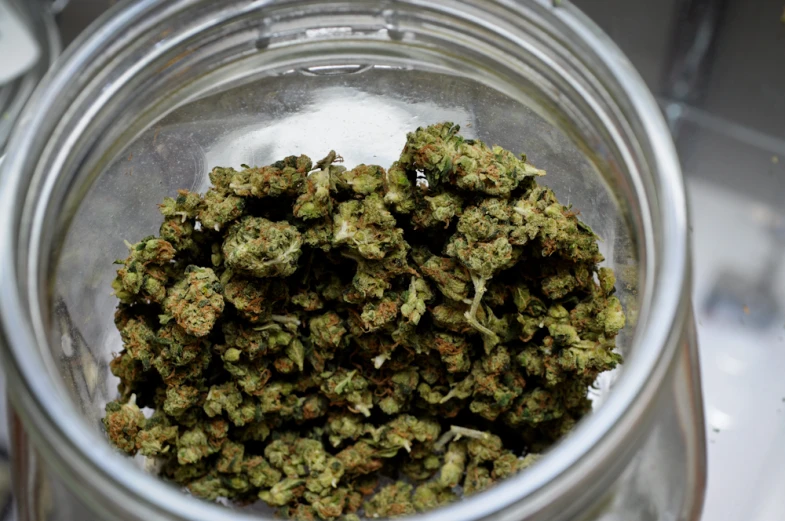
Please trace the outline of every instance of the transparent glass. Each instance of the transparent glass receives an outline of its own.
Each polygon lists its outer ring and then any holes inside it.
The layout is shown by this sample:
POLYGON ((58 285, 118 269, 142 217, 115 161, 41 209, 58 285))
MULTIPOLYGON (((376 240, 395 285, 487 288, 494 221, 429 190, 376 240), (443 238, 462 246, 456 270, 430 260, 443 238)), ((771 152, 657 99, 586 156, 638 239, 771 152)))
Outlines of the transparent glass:
POLYGON ((702 454, 700 395, 695 388, 687 288, 689 284, 683 187, 670 137, 650 95, 619 51, 571 5, 554 8, 551 2, 389 1, 142 1, 118 9, 66 56, 37 93, 27 120, 17 133, 3 175, 9 189, 0 196, 1 238, 8 252, 0 289, 6 363, 15 407, 29 436, 77 497, 105 519, 229 519, 227 512, 178 493, 111 451, 99 428, 105 402, 114 398, 116 382, 107 365, 122 343, 112 321, 116 300, 110 295, 115 259, 127 256, 124 243, 158 231, 157 203, 180 188, 204 191, 212 166, 264 165, 294 152, 320 157, 333 147, 350 163, 390 164, 400 152, 406 131, 445 119, 461 124, 465 134, 524 154, 549 173, 543 180, 602 237, 601 249, 619 277, 618 291, 628 315, 628 326, 617 342, 625 357, 625 369, 600 381, 594 392, 596 411, 537 465, 489 491, 422 517, 540 519, 571 519, 591 513, 595 518, 650 501, 654 514, 693 512, 700 501, 702 454), (648 445, 671 455, 661 477, 678 490, 649 501, 649 486, 623 500, 615 491, 648 445), (670 416, 656 423, 664 406, 670 416))

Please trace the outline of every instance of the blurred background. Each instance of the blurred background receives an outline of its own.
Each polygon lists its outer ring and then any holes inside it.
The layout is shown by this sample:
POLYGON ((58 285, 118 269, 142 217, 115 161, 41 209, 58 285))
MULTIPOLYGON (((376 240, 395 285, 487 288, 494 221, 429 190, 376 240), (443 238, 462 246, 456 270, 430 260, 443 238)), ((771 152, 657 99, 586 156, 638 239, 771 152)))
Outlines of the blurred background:
MULTIPOLYGON (((694 267, 693 299, 700 343, 709 455, 709 484, 703 519, 710 521, 780 521, 785 519, 785 505, 781 493, 785 488, 785 434, 785 277, 782 260, 785 254, 785 0, 573 0, 612 37, 632 61, 660 102, 679 150, 689 194, 694 267)), ((0 157, 5 134, 18 109, 13 100, 24 98, 60 49, 66 47, 98 16, 116 2, 109 0, 41 1, 41 23, 33 33, 40 43, 36 53, 22 57, 31 61, 26 72, 9 79, 0 74, 0 157), (52 18, 45 11, 59 12, 52 18)), ((7 429, 0 421, 0 520, 12 520, 7 453, 7 429)), ((7 7, 15 3, 37 4, 40 0, 0 0, 0 56, 12 38, 18 52, 25 42, 11 33, 15 20, 7 7)))

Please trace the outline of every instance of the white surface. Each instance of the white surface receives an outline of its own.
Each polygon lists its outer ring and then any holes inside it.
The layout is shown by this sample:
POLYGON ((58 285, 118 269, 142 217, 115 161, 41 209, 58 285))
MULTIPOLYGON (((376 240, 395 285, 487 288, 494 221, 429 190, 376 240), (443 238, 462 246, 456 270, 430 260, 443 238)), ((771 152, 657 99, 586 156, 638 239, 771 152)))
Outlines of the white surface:
POLYGON ((35 64, 40 55, 40 50, 36 41, 21 19, 8 6, 4 0, 0 0, 0 86, 23 74, 35 64))
POLYGON ((781 249, 776 240, 766 232, 767 228, 780 226, 785 218, 781 208, 768 207, 748 197, 706 180, 689 179, 688 185, 694 231, 695 285, 694 293, 706 413, 709 461, 708 488, 703 519, 707 521, 780 521, 785 520, 785 390, 785 287, 781 265, 770 266, 768 262, 772 255, 781 256, 781 249), (774 301, 763 305, 769 295, 774 301))

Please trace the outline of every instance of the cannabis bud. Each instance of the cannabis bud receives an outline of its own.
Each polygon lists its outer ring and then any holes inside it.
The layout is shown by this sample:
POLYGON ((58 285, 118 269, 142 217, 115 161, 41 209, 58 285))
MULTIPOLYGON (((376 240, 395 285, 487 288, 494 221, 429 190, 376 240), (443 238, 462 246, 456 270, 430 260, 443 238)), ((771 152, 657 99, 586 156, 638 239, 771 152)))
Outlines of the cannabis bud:
POLYGON ((110 441, 123 452, 155 459, 162 476, 204 499, 228 498, 244 505, 261 499, 285 517, 307 521, 399 516, 426 511, 480 491, 530 466, 590 409, 587 391, 599 374, 621 363, 614 340, 625 321, 612 270, 603 267, 595 234, 536 179, 545 173, 507 150, 462 137, 456 124, 441 123, 410 132, 399 160, 389 167, 362 164, 349 169, 335 150, 314 164, 307 156, 290 156, 264 167, 216 168, 209 174, 213 186, 203 195, 183 190, 158 206, 164 218, 159 235, 130 244, 112 285, 120 302, 114 319, 125 347, 110 365, 120 382, 118 399, 108 404, 103 422, 110 441))

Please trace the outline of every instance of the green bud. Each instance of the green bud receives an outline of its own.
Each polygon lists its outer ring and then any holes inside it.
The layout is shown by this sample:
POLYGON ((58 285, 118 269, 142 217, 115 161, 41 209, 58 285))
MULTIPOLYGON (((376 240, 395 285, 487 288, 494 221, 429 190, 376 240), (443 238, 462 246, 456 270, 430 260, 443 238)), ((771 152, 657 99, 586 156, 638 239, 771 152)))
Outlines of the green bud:
POLYGON ((368 195, 381 189, 384 183, 386 173, 382 167, 375 165, 367 165, 361 164, 351 170, 339 172, 337 176, 337 184, 339 188, 350 190, 359 195, 368 195))
POLYGON ((232 195, 230 195, 220 190, 211 189, 205 194, 203 204, 197 215, 199 220, 205 228, 217 231, 219 231, 228 224, 238 219, 243 215, 245 208, 245 199, 232 195))
POLYGON ((401 306, 401 314, 409 321, 417 325, 426 311, 426 302, 433 300, 434 295, 428 284, 424 279, 412 276, 408 289, 403 295, 404 302, 401 306))
POLYGON ((166 295, 165 283, 170 279, 165 267, 174 258, 175 248, 166 240, 148 237, 135 244, 127 244, 130 251, 129 257, 124 261, 116 261, 124 266, 117 271, 117 276, 112 284, 115 294, 122 303, 131 304, 148 300, 158 303, 163 301, 166 295))
POLYGON ((156 411, 153 416, 144 422, 144 428, 137 433, 136 438, 136 447, 141 455, 151 457, 158 456, 167 453, 176 442, 178 434, 178 430, 177 426, 171 424, 166 415, 156 411))
POLYGON ((223 311, 224 307, 224 301, 221 292, 223 288, 211 268, 202 268, 195 266, 189 266, 186 270, 184 277, 168 290, 164 306, 167 311, 187 333, 199 337, 207 335, 223 311))
POLYGON ((446 297, 452 300, 461 302, 468 298, 471 278, 467 270, 461 266, 452 259, 432 256, 420 267, 423 274, 434 282, 441 293, 446 297))
POLYGON ((413 507, 419 512, 423 512, 431 510, 447 504, 459 498, 452 490, 442 487, 438 482, 429 482, 419 485, 415 490, 412 499, 413 507))
POLYGON ((165 218, 180 218, 183 223, 189 219, 194 219, 197 215, 202 205, 201 197, 197 194, 186 190, 179 190, 177 198, 172 198, 168 197, 164 199, 163 203, 159 205, 159 210, 165 218))
POLYGON ((262 490, 259 494, 259 498, 272 506, 282 506, 292 502, 301 496, 304 491, 305 480, 298 478, 288 477, 278 482, 269 490, 262 490))
POLYGON ((374 193, 361 200, 351 200, 340 204, 333 218, 333 246, 345 245, 366 259, 377 260, 384 258, 387 253, 398 248, 403 242, 403 233, 401 229, 396 227, 396 220, 386 208, 381 196, 374 193))
POLYGON ((283 222, 276 223, 263 218, 247 216, 231 226, 228 230, 223 245, 223 252, 227 266, 260 278, 292 275, 297 268, 297 261, 301 253, 302 237, 295 227, 283 222))
POLYGON ((432 228, 439 228, 444 229, 448 228, 453 218, 461 213, 463 203, 463 199, 460 195, 449 192, 445 192, 433 196, 423 195, 420 190, 417 193, 417 205, 413 217, 413 221, 416 227, 423 229, 432 228))
POLYGON ((488 468, 472 463, 466 468, 466 475, 463 484, 463 491, 466 496, 469 496, 486 489, 491 486, 494 482, 491 476, 488 468))
POLYGON ((135 454, 137 450, 137 435, 143 427, 146 419, 134 402, 124 404, 116 402, 109 402, 106 407, 106 415, 103 420, 109 439, 114 443, 117 448, 130 454, 135 454))
POLYGON ((384 178, 384 202, 391 207, 391 209, 397 213, 406 214, 411 213, 415 206, 414 191, 414 185, 412 178, 400 164, 399 162, 395 162, 386 172, 384 178))
MULTIPOLYGON (((322 165, 322 169, 312 173, 306 178, 304 191, 297 199, 294 205, 293 212, 295 217, 307 220, 322 218, 327 217, 332 213, 333 203, 331 192, 335 190, 335 183, 333 176, 338 169, 343 167, 334 167, 330 165, 331 161, 322 165)), ((333 160, 335 157, 335 153, 331 152, 333 160)))
POLYGON ((312 165, 311 160, 306 156, 289 156, 269 166, 252 168, 248 167, 239 172, 235 172, 228 187, 235 195, 243 197, 264 197, 297 196, 301 191, 312 165))
POLYGON ((200 427, 183 432, 177 442, 177 460, 181 465, 195 463, 208 456, 216 452, 211 446, 205 433, 200 427))
POLYGON ((413 486, 401 481, 388 485, 379 490, 371 499, 365 502, 364 506, 366 515, 373 518, 380 517, 396 517, 415 513, 415 508, 411 500, 413 486))
POLYGON ((458 134, 460 126, 447 122, 419 129, 407 135, 407 142, 401 155, 400 161, 403 166, 423 170, 431 186, 437 186, 442 183, 449 183, 463 190, 483 192, 490 195, 507 195, 528 177, 544 175, 544 171, 538 170, 526 162, 525 157, 518 158, 510 152, 499 147, 491 148, 479 141, 465 139, 458 134))
POLYGON ((450 444, 444 458, 444 462, 438 480, 439 485, 445 489, 451 489, 459 484, 463 476, 467 460, 467 450, 466 443, 462 441, 457 441, 450 444))
POLYGON ((346 473, 350 475, 358 475, 369 474, 375 472, 381 468, 384 463, 377 457, 377 450, 364 441, 360 441, 339 452, 336 456, 343 464, 346 473))

